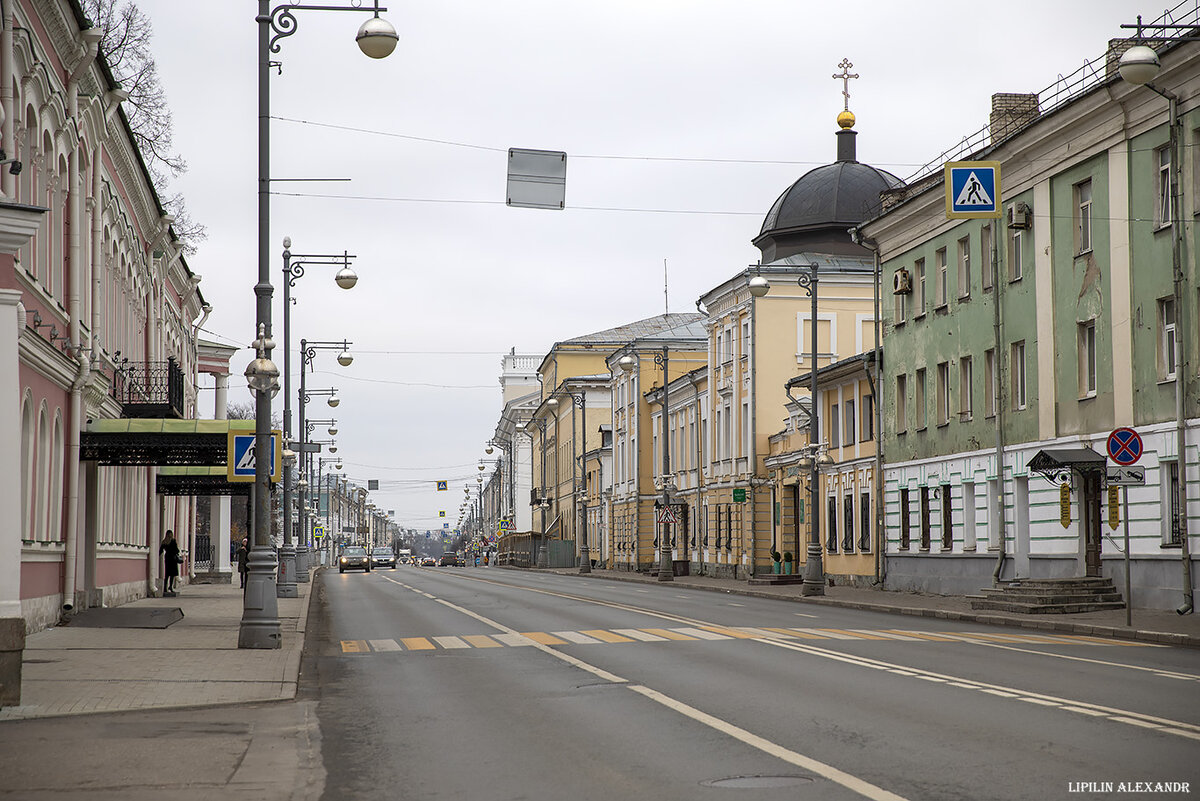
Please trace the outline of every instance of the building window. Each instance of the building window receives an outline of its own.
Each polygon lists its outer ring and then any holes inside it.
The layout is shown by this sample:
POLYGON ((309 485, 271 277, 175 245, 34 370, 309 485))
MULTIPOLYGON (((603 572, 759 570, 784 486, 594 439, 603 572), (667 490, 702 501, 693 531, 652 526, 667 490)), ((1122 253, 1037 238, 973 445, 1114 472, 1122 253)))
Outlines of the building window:
POLYGON ((916 372, 915 403, 916 421, 916 427, 918 431, 926 429, 927 424, 926 381, 926 372, 925 368, 919 368, 916 372))
POLYGON ((1177 368, 1175 303, 1172 297, 1158 299, 1158 318, 1159 336, 1158 359, 1158 372, 1159 380, 1171 380, 1175 378, 1177 368))
POLYGON ((1167 527, 1167 538, 1164 544, 1171 546, 1182 546, 1182 534, 1179 517, 1179 484, 1180 478, 1179 465, 1177 461, 1164 461, 1160 463, 1168 474, 1166 484, 1168 495, 1166 507, 1168 511, 1169 523, 1167 527))
POLYGON ((828 499, 828 504, 826 542, 827 550, 831 553, 836 553, 838 549, 837 527, 838 517, 837 498, 831 495, 828 499))
POLYGON ((862 397, 861 436, 861 441, 871 441, 874 437, 874 414, 873 410, 874 400, 873 396, 868 394, 862 397))
POLYGON ((844 427, 845 441, 847 446, 853 445, 856 441, 856 401, 853 399, 848 399, 844 401, 844 427))
POLYGON ((960 357, 960 391, 960 407, 959 414, 961 422, 970 421, 973 417, 973 365, 971 356, 960 357))
POLYGON ((908 487, 900 489, 900 548, 903 550, 908 550, 911 544, 910 517, 910 509, 909 507, 910 495, 908 487))
POLYGON ((951 405, 949 389, 949 362, 940 362, 937 367, 936 403, 937 407, 937 426, 945 425, 949 423, 951 405))
POLYGON ((719 406, 715 411, 715 420, 716 430, 714 440, 715 445, 714 460, 718 461, 724 458, 721 446, 721 434, 723 423, 723 410, 719 406))
POLYGON ((1011 350, 1010 366, 1011 374, 1011 391, 1013 410, 1023 410, 1027 407, 1026 388, 1025 349, 1024 341, 1012 343, 1011 350))
POLYGON ((1078 373, 1079 394, 1081 398, 1095 397, 1097 389, 1096 334, 1094 319, 1078 324, 1078 361, 1077 365, 1078 373))
POLYGON ((1074 189, 1075 205, 1075 235, 1076 255, 1092 251, 1092 183, 1090 179, 1077 184, 1074 189))
POLYGON ((854 553, 854 498, 853 494, 848 493, 844 497, 843 501, 844 517, 844 525, 842 547, 844 553, 854 553))
POLYGON ((993 228, 990 223, 981 227, 981 283, 984 291, 990 290, 993 286, 995 281, 995 261, 993 257, 993 228))
POLYGON ((1021 229, 1010 229, 1008 256, 1009 256, 1008 273, 1008 281, 1013 282, 1020 280, 1023 275, 1023 238, 1021 229))
POLYGON ((897 326, 904 324, 906 321, 906 303, 907 293, 901 293, 894 294, 894 303, 895 307, 894 318, 894 325, 897 326))
POLYGON ((751 454, 751 420, 749 406, 748 402, 743 402, 741 410, 742 423, 741 430, 741 456, 748 458, 751 454))
POLYGON ((964 551, 974 551, 977 545, 976 524, 976 495, 974 482, 966 482, 962 485, 963 497, 964 551))
POLYGON ((1171 193, 1171 148, 1167 146, 1157 150, 1157 176, 1156 227, 1164 227, 1170 225, 1174 217, 1171 193))
POLYGON ((871 540, 872 520, 870 510, 871 507, 870 502, 871 496, 868 491, 862 491, 860 495, 859 530, 859 550, 863 553, 869 553, 871 550, 871 540))
POLYGON ((935 307, 939 308, 945 306, 947 302, 949 294, 948 289, 948 273, 947 254, 945 248, 939 248, 935 253, 936 286, 935 287, 935 307))
POLYGON ((931 540, 931 518, 930 497, 929 488, 923 485, 920 489, 920 549, 927 552, 930 548, 931 540))
POLYGON ((917 309, 914 317, 921 317, 926 313, 927 305, 926 276, 925 261, 923 258, 915 260, 914 267, 914 272, 917 282, 917 309))
POLYGON ((840 430, 839 404, 832 404, 830 415, 830 427, 828 436, 830 448, 839 448, 841 443, 840 430))
POLYGON ((905 433, 907 429, 908 412, 907 411, 907 378, 905 374, 896 375, 896 416, 895 423, 897 434, 905 433))
POLYGON ((966 298, 970 296, 970 280, 971 276, 970 269, 970 241, 968 236, 958 240, 957 246, 958 278, 958 294, 959 298, 966 298))
POLYGON ((750 351, 750 323, 748 319, 743 321, 742 326, 741 349, 741 353, 744 355, 748 355, 750 351))
POLYGON ((940 490, 941 532, 941 549, 946 550, 951 550, 953 546, 953 523, 951 489, 950 484, 942 484, 940 490))
POLYGON ((984 354, 985 364, 985 417, 992 418, 996 413, 998 397, 998 382, 997 361, 995 357, 996 349, 987 349, 984 354))

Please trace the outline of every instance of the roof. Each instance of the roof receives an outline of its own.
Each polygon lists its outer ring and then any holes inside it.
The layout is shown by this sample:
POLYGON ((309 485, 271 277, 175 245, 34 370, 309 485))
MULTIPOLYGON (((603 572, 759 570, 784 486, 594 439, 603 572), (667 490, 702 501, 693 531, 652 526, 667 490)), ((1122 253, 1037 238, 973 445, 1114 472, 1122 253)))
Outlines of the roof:
POLYGON ((562 345, 588 345, 611 344, 621 345, 633 340, 646 337, 703 319, 704 315, 694 312, 663 314, 556 343, 555 347, 562 345))

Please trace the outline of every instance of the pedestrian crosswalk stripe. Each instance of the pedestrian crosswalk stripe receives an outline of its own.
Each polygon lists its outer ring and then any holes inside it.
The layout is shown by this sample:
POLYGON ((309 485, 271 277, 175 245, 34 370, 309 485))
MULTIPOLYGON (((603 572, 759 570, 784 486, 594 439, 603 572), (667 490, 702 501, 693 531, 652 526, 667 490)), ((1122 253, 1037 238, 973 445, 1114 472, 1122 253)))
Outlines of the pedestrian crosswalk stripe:
POLYGON ((647 628, 642 631, 656 635, 665 639, 674 640, 695 640, 696 638, 671 630, 658 628, 647 628))
POLYGON ((635 640, 646 642, 664 641, 666 638, 655 635, 639 629, 616 629, 612 631, 619 635, 625 636, 635 640))
POLYGON ((401 650, 401 646, 392 639, 387 639, 383 640, 370 640, 368 641, 372 649, 377 652, 388 651, 397 651, 401 650))
POLYGON ((436 647, 427 639, 420 636, 415 638, 401 638, 401 642, 407 650, 431 650, 436 647))
POLYGON ((584 634, 607 643, 630 642, 635 641, 631 638, 617 633, 604 630, 587 630, 580 632, 584 634))
POLYGON ((436 636, 432 638, 437 644, 446 649, 456 649, 468 648, 472 647, 458 637, 452 636, 436 636))
POLYGON ((733 639, 733 637, 700 628, 685 627, 673 629, 675 632, 698 639, 707 640, 724 640, 733 639))
POLYGON ((462 638, 475 648, 489 648, 502 647, 502 644, 486 635, 466 635, 462 638))
POLYGON ((448 635, 391 639, 339 640, 342 652, 348 654, 531 646, 535 643, 553 645, 680 641, 723 641, 752 638, 810 640, 941 642, 983 644, 1085 645, 1161 647, 1150 643, 1111 640, 1085 635, 1005 634, 989 632, 932 632, 901 630, 838 629, 833 628, 727 627, 706 625, 691 627, 568 631, 512 633, 500 633, 489 635, 448 635))

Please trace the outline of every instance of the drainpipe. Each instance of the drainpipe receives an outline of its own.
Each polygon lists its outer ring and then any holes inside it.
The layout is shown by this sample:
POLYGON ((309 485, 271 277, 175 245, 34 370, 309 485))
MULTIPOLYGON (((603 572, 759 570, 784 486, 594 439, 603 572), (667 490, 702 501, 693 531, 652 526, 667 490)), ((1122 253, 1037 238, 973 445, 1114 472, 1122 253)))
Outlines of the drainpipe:
MULTIPOLYGON (((14 99, 12 87, 14 74, 13 41, 13 26, 15 22, 5 7, 0 13, 0 75, 0 138, 5 149, 11 151, 10 157, 15 157, 18 150, 14 130, 14 99)), ((9 170, 4 170, 0 183, 0 189, 5 197, 12 199, 16 194, 16 178, 9 170)))
POLYGON ((872 251, 874 263, 874 315, 875 345, 872 361, 873 370, 867 369, 868 381, 874 401, 874 444, 875 448, 874 473, 875 514, 874 519, 875 543, 875 584, 882 584, 886 577, 886 559, 884 553, 886 542, 884 535, 884 499, 883 465, 881 398, 882 338, 881 297, 882 289, 882 271, 880 250, 877 241, 863 235, 859 228, 851 228, 851 240, 872 251))
MULTIPOLYGON (((70 276, 68 296, 69 340, 77 365, 77 373, 70 389, 66 474, 67 484, 67 510, 63 592, 63 610, 68 613, 74 608, 79 537, 79 497, 80 443, 84 401, 81 393, 90 373, 90 356, 86 354, 82 339, 80 286, 83 280, 81 231, 83 215, 82 185, 79 167, 80 141, 74 141, 69 156, 68 177, 70 197, 69 209, 71 228, 69 244, 70 260, 70 276)), ((68 115, 72 120, 78 117, 78 83, 96 58, 102 30, 91 28, 80 32, 84 47, 80 60, 69 76, 67 91, 68 115)))
POLYGON ((1004 408, 1003 383, 1001 379, 1002 349, 1002 324, 1000 296, 1004 280, 999 267, 999 239, 1002 234, 999 219, 997 219, 997 232, 992 238, 992 263, 995 274, 993 285, 993 309, 995 386, 988 389, 994 390, 996 401, 995 416, 996 420, 995 435, 996 441, 995 452, 997 483, 998 551, 996 563, 993 573, 993 587, 999 584, 1006 556, 1006 529, 1004 475, 1004 430, 1003 426, 1004 408))

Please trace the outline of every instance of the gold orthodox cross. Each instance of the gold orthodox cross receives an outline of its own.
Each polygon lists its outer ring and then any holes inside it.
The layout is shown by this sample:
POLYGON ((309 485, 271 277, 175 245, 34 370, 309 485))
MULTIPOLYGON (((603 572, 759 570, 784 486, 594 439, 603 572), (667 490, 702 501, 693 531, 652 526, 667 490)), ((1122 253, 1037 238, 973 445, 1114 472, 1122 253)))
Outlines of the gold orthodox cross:
POLYGON ((839 79, 843 81, 844 110, 848 111, 848 103, 850 95, 848 89, 848 83, 850 79, 858 79, 860 75, 849 73, 849 69, 854 66, 849 60, 844 58, 837 66, 842 69, 842 73, 833 75, 833 79, 839 79))

